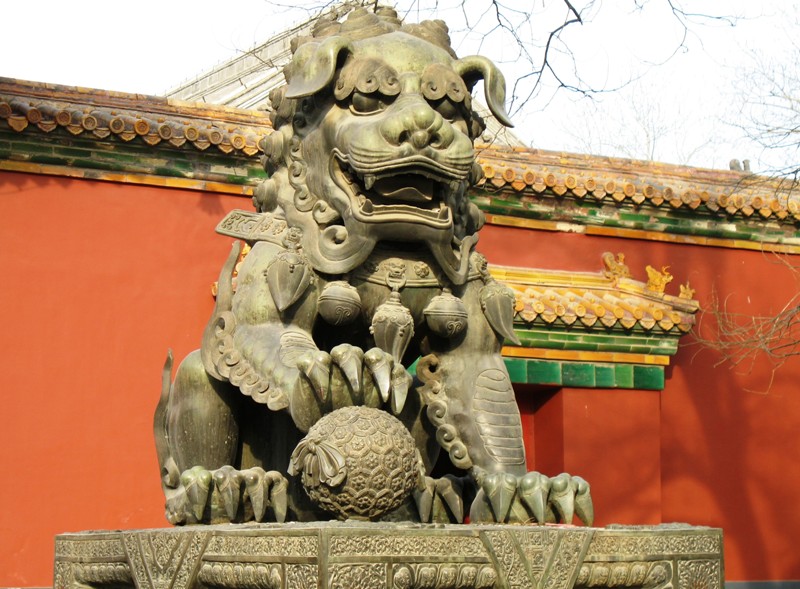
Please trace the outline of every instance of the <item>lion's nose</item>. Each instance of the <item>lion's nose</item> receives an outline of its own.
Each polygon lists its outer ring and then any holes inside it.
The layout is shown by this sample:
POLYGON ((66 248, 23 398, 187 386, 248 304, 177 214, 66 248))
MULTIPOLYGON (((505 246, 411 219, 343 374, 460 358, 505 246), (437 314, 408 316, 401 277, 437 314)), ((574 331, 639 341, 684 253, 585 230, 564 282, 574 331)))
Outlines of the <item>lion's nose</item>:
POLYGON ((419 103, 409 107, 411 116, 415 125, 418 129, 425 130, 432 128, 436 122, 437 113, 429 106, 423 103, 419 103))
POLYGON ((409 141, 416 149, 421 149, 428 145, 431 141, 431 135, 426 131, 416 131, 411 133, 409 137, 409 141))
POLYGON ((397 146, 407 143, 418 150, 430 146, 438 149, 445 148, 452 142, 452 131, 441 116, 426 103, 417 102, 403 106, 385 121, 381 126, 382 135, 391 144, 397 146))

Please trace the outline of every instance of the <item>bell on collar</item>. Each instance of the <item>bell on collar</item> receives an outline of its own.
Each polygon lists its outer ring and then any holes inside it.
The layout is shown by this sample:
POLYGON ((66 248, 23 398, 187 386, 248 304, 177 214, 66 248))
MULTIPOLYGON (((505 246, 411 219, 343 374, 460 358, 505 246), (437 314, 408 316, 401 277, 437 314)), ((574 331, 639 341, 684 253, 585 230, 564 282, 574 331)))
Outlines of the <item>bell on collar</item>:
POLYGON ((362 306, 360 296, 356 288, 345 281, 335 281, 327 284, 318 298, 318 313, 330 324, 336 326, 351 324, 361 312, 362 306))
POLYGON ((281 313, 297 301, 303 294, 311 283, 313 271, 304 258, 295 250, 287 250, 279 253, 270 263, 266 271, 266 277, 274 302, 281 313))
POLYGON ((493 330, 499 335, 519 346, 520 342, 513 329, 515 298, 513 291, 503 284, 493 280, 484 286, 481 292, 481 306, 485 316, 493 330))
POLYGON ((460 333, 466 328, 468 315, 467 309, 462 301, 451 293, 446 287, 441 294, 434 297, 423 311, 428 326, 433 332, 442 337, 452 338, 460 333))

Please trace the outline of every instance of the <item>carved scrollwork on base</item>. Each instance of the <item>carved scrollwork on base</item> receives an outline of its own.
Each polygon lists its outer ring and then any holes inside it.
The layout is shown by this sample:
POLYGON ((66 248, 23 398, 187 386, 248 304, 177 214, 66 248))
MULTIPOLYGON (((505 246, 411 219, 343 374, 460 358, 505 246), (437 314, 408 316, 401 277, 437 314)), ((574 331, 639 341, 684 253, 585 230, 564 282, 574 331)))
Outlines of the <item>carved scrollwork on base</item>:
POLYGON ((713 559, 704 559, 700 560, 683 561, 678 564, 678 589, 719 589, 720 585, 721 569, 721 564, 719 560, 713 559))
POLYGON ((107 585, 130 584, 133 580, 130 568, 127 564, 119 563, 95 563, 97 564, 75 566, 73 570, 73 575, 74 581, 80 584, 91 585, 107 585))
POLYGON ((458 587, 480 589, 488 589, 495 586, 497 579, 497 574, 492 566, 468 563, 456 564, 415 564, 395 564, 392 571, 392 589, 420 589, 424 588, 441 589, 452 587, 458 587))
POLYGON ((330 589, 371 589, 374 587, 381 587, 385 585, 386 573, 386 565, 382 563, 366 563, 352 564, 349 563, 345 564, 334 564, 330 566, 329 583, 330 589))
POLYGON ((666 560, 656 562, 646 562, 586 563, 582 565, 575 586, 576 588, 615 587, 636 587, 666 589, 672 586, 672 564, 666 560))
POLYGON ((239 563, 226 562, 222 563, 205 563, 198 574, 197 580, 204 585, 226 589, 282 589, 283 577, 280 565, 271 565, 260 563, 239 563))
POLYGON ((564 526, 478 525, 427 525, 383 522, 377 523, 348 521, 301 524, 252 524, 203 526, 203 533, 192 527, 118 532, 89 532, 57 536, 54 587, 58 589, 91 587, 192 589, 211 586, 223 589, 417 589, 523 589, 721 589, 723 572, 721 530, 706 528, 660 526, 619 529, 564 526))

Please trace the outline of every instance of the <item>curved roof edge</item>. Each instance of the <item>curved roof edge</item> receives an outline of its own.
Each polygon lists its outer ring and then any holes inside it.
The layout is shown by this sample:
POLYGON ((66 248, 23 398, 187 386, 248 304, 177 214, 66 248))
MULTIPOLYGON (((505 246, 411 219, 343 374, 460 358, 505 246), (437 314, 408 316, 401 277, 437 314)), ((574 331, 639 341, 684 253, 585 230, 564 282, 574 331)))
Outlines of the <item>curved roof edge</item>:
MULTIPOLYGON (((493 223, 559 231, 571 231, 729 247, 800 253, 800 202, 794 182, 736 172, 516 147, 478 146, 478 160, 486 176, 470 195, 493 223)), ((260 139, 272 131, 267 112, 188 102, 166 98, 22 81, 0 78, 0 133, 6 140, 0 147, 0 168, 24 171, 26 165, 39 165, 37 172, 70 175, 80 168, 142 174, 141 182, 148 183, 148 173, 160 177, 200 178, 218 182, 230 177, 237 193, 244 194, 262 178, 260 139), (94 156, 79 160, 66 154, 75 141, 94 156), (167 162, 156 170, 142 164, 144 151, 167 162), (168 161, 190 160, 191 173, 169 168, 168 161), (46 157, 36 145, 48 145, 46 157), (103 159, 115 158, 113 165, 103 163, 103 159)))

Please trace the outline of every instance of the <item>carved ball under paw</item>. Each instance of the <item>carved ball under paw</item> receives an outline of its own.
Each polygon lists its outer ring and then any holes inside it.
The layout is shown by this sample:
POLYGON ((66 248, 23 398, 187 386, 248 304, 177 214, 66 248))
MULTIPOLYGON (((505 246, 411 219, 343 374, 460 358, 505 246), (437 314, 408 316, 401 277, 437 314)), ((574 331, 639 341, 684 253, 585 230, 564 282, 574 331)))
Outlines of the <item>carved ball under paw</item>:
POLYGON ((338 409, 319 420, 295 449, 290 460, 289 473, 293 475, 302 474, 302 484, 312 501, 327 511, 334 513, 340 519, 360 519, 375 520, 400 506, 408 497, 418 483, 421 472, 421 461, 413 438, 402 423, 387 412, 369 407, 354 406, 338 409))

